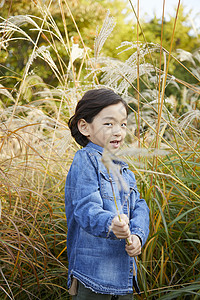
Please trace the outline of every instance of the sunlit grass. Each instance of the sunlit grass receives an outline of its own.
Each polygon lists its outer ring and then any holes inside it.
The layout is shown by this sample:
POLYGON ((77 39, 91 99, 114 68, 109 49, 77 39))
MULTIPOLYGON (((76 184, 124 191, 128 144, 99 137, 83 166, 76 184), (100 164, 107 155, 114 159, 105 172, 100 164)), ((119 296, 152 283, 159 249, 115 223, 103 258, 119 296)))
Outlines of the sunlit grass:
MULTIPOLYGON (((133 50, 126 62, 102 56, 100 52, 114 25, 113 19, 108 15, 96 39, 94 57, 87 48, 78 30, 82 43, 78 48, 69 39, 65 21, 65 9, 67 9, 74 23, 76 24, 66 0, 60 9, 66 36, 62 36, 47 7, 39 6, 42 18, 32 16, 12 17, 8 20, 2 20, 0 27, 4 45, 8 47, 10 42, 17 37, 32 44, 33 48, 22 77, 14 73, 16 83, 12 90, 7 89, 5 78, 2 76, 0 108, 0 197, 1 235, 0 262, 0 294, 2 299, 67 299, 67 265, 66 242, 67 231, 64 208, 64 187, 66 175, 78 146, 71 140, 66 121, 73 113, 76 104, 85 90, 93 87, 104 86, 111 88, 120 94, 130 105, 129 128, 125 148, 126 152, 125 159, 136 176, 141 196, 145 198, 150 208, 150 236, 138 261, 138 278, 144 299, 197 299, 200 291, 200 277, 199 273, 200 259, 200 233, 199 229, 200 219, 200 167, 199 86, 184 82, 167 73, 171 52, 157 45, 138 42, 126 42, 120 46, 119 51, 133 50), (43 60, 50 67, 58 81, 58 86, 53 87, 44 82, 42 78, 32 73, 32 65, 34 60, 43 60), (166 85, 177 85, 187 93, 187 111, 181 115, 177 108, 177 98, 173 102, 165 94, 166 85), (37 39, 33 41, 27 32, 23 30, 22 21, 29 22, 38 33, 37 39), (58 39, 65 48, 69 64, 60 56, 57 46, 58 39), (46 36, 47 45, 42 47, 37 46, 41 34, 46 36), (153 56, 159 52, 164 66, 162 71, 160 61, 156 64, 153 56), (57 64, 52 60, 51 51, 56 52, 57 64), (80 61, 78 70, 74 66, 75 59, 80 61), (141 84, 145 85, 146 89, 141 90, 141 84)), ((177 58, 177 64, 182 64, 184 72, 191 72, 196 79, 200 78, 198 55, 183 55, 177 58), (193 71, 184 67, 184 59, 188 57, 193 63, 193 71)))

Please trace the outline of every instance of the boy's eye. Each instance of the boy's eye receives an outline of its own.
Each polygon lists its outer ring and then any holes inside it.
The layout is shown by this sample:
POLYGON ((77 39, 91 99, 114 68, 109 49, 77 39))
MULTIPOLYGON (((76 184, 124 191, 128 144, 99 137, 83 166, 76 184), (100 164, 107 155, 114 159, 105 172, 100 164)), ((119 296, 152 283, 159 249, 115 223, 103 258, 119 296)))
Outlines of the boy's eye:
POLYGON ((122 123, 121 127, 122 126, 123 127, 127 127, 127 123, 122 123))
POLYGON ((108 126, 109 127, 113 126, 112 125, 112 123, 105 123, 104 125, 108 126))

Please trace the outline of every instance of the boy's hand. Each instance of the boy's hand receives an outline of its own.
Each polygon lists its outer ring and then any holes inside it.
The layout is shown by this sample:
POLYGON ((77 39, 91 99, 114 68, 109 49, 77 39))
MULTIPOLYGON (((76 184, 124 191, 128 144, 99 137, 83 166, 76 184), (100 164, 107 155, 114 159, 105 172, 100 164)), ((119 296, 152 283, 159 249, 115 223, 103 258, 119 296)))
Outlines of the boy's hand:
POLYGON ((127 243, 125 248, 127 252, 130 257, 134 257, 140 254, 141 254, 141 243, 140 238, 136 235, 131 235, 131 238, 130 236, 129 241, 131 241, 131 243, 129 246, 127 243))
POLYGON ((124 214, 121 214, 120 216, 121 220, 122 221, 120 221, 118 216, 114 217, 113 222, 112 220, 112 225, 111 225, 113 233, 115 234, 117 238, 121 239, 125 239, 130 237, 129 221, 128 217, 124 214))

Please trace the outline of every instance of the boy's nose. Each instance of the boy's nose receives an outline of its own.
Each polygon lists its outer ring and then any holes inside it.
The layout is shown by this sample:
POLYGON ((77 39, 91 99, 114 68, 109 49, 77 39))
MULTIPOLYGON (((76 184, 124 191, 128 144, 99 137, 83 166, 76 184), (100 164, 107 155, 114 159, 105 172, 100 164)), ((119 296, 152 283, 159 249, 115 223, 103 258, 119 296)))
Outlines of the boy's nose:
POLYGON ((113 127, 113 134, 118 136, 121 135, 121 126, 119 125, 117 125, 113 127))

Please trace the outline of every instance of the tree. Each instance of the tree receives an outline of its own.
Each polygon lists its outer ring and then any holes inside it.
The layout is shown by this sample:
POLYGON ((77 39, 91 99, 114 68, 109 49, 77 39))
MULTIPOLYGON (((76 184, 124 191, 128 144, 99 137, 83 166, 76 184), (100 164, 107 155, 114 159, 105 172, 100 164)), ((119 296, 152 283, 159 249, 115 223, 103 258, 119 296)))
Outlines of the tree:
MULTIPOLYGON (((185 14, 184 10, 184 6, 181 5, 179 11, 175 29, 175 33, 173 41, 173 44, 169 68, 169 74, 170 74, 179 79, 194 84, 198 82, 195 78, 178 63, 175 58, 178 56, 177 50, 180 49, 184 49, 184 50, 192 53, 199 48, 199 37, 194 35, 192 25, 191 23, 188 23, 189 13, 185 14)), ((146 42, 151 43, 158 44, 158 47, 161 43, 161 39, 162 21, 154 15, 154 18, 148 22, 141 22, 141 26, 144 33, 140 32, 140 40, 144 40, 144 35, 146 42)), ((172 34, 175 20, 175 16, 170 16, 169 21, 164 20, 163 29, 163 34, 162 47, 168 51, 170 50, 170 46, 172 38, 172 34)), ((182 92, 171 85, 167 87, 166 92, 167 95, 173 94, 180 98, 182 92)), ((152 54, 153 60, 157 66, 160 59, 159 51, 152 54)), ((191 64, 187 62, 183 62, 186 67, 190 67, 191 64)), ((164 62, 162 58, 162 69, 164 68, 163 66, 164 62)))
MULTIPOLYGON (((78 43, 80 47, 83 47, 81 39, 83 40, 85 46, 91 49, 90 54, 92 57, 97 26, 101 27, 107 13, 107 9, 110 8, 110 13, 115 19, 116 25, 101 51, 103 55, 124 60, 128 58, 131 52, 126 51, 119 55, 120 49, 115 49, 124 41, 137 41, 136 26, 136 19, 126 18, 130 11, 127 7, 127 1, 113 0, 106 1, 78 0, 62 1, 62 7, 58 5, 60 2, 56 0, 35 1, 23 0, 10 1, 4 1, 4 6, 0 13, 4 21, 5 28, 2 27, 1 38, 1 42, 0 61, 1 65, 0 72, 3 81, 6 75, 7 87, 13 88, 20 81, 31 54, 41 26, 43 26, 42 31, 37 42, 37 49, 42 46, 47 47, 53 61, 61 73, 66 74, 69 61, 69 47, 71 47, 71 38, 73 37, 74 43, 78 43), (22 33, 15 33, 14 38, 5 44, 6 28, 10 16, 17 16, 21 16, 29 15, 38 26, 25 22, 19 26, 31 39, 21 40, 22 33), (43 24, 45 13, 43 4, 47 6, 51 3, 47 17, 47 22, 43 24), (66 69, 61 71, 61 60, 66 69), (59 30, 60 38, 56 37, 59 30)), ((185 23, 188 16, 184 14, 184 9, 181 5, 178 17, 173 45, 173 55, 176 56, 176 49, 181 48, 191 52, 194 49, 198 47, 198 38, 191 34, 191 25, 185 23)), ((55 87, 59 84, 58 79, 50 67, 42 59, 35 58, 32 62, 31 69, 47 83, 55 87)), ((155 17, 149 22, 145 22, 141 20, 141 25, 146 41, 160 44, 161 28, 161 20, 155 17)), ((172 16, 169 21, 164 21, 163 47, 169 51, 174 21, 172 16)), ((195 82, 193 78, 171 59, 169 71, 176 77, 189 81, 195 82)), ((156 63, 159 61, 159 50, 158 53, 153 54, 153 58, 156 63)), ((74 64, 78 71, 80 65, 80 60, 74 64)), ((142 32, 140 31, 139 40, 144 41, 142 32)))
MULTIPOLYGON (((113 43, 106 43, 105 50, 105 55, 116 57, 118 52, 115 48, 120 45, 121 41, 128 38, 131 33, 130 26, 124 22, 124 15, 120 14, 124 6, 123 2, 118 0, 112 1, 98 1, 88 0, 90 1, 80 0, 62 1, 62 7, 58 1, 40 1, 18 0, 14 2, 10 0, 4 3, 4 8, 0 13, 1 17, 7 22, 11 16, 23 16, 28 15, 37 23, 38 28, 25 21, 20 26, 26 34, 30 36, 34 43, 37 39, 39 28, 43 26, 42 34, 37 42, 37 48, 43 46, 48 47, 51 43, 58 49, 54 52, 51 46, 49 49, 53 60, 58 67, 59 65, 57 51, 67 67, 69 60, 69 53, 67 53, 69 47, 67 39, 70 41, 72 37, 75 43, 83 47, 81 40, 82 37, 85 46, 90 48, 93 52, 97 26, 101 27, 109 6, 113 16, 116 16, 118 29, 118 34, 116 31, 110 38, 113 43), (47 24, 42 25, 45 15, 43 3, 47 8, 50 2, 48 20, 49 28, 47 24), (59 30, 65 44, 61 43, 59 39, 55 38, 56 30, 50 21, 52 20, 59 30), (122 31, 119 31, 119 26, 122 31), (77 32, 77 27, 80 33, 77 32), (64 17, 63 20, 62 13, 64 17)), ((0 71, 2 76, 13 76, 17 75, 22 76, 25 67, 32 52, 34 44, 29 41, 20 40, 21 36, 19 33, 15 33, 15 39, 3 44, 8 47, 1 47, 0 61, 3 65, 0 71)), ((32 62, 32 69, 47 82, 55 86, 57 81, 50 68, 48 68, 44 62, 36 60, 32 62)), ((15 85, 15 80, 10 79, 10 86, 15 85)), ((2 30, 2 42, 4 39, 6 31, 2 30)))

